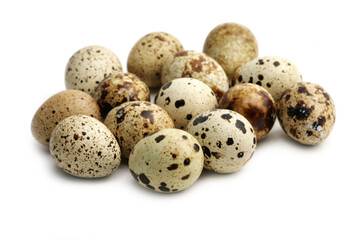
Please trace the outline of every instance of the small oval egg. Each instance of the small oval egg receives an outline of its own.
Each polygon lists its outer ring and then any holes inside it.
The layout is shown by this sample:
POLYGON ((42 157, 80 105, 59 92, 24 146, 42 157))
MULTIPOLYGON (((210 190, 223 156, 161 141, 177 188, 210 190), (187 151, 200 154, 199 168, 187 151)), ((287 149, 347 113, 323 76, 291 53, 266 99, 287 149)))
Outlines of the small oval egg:
POLYGON ((131 101, 150 101, 150 93, 149 89, 146 84, 142 81, 135 75, 131 73, 120 73, 115 75, 111 75, 105 79, 100 83, 96 89, 94 94, 94 98, 97 102, 101 110, 103 118, 105 117, 109 111, 115 107, 120 105, 123 103, 131 101))
POLYGON ((118 140, 120 146, 122 151, 122 157, 128 159, 130 152, 137 142, 149 134, 160 129, 170 128, 174 128, 174 124, 167 112, 160 107, 152 103, 141 101, 133 101, 121 105, 112 109, 108 114, 104 122, 104 123, 110 130, 118 140))
POLYGON ((170 115, 174 122, 176 128, 184 129, 192 118, 196 117, 199 114, 209 110, 215 109, 217 106, 217 100, 214 93, 206 84, 201 81, 191 78, 179 78, 165 84, 160 90, 158 94, 155 99, 155 103, 163 108, 170 115))
POLYGON ((57 165, 63 170, 68 173, 75 176, 85 178, 95 178, 104 177, 110 174, 117 169, 120 163, 120 148, 114 136, 105 125, 96 119, 83 115, 75 115, 62 120, 53 131, 50 141, 50 152, 57 165))
POLYGON ((100 112, 99 107, 95 100, 88 94, 82 91, 78 90, 66 90, 58 93, 52 96, 43 103, 39 108, 35 114, 32 120, 31 126, 31 130, 34 137, 37 141, 47 146, 49 145, 50 136, 53 130, 59 122, 67 117, 78 114, 81 114, 91 116, 97 119, 100 119, 100 112))
POLYGON ((204 53, 199 52, 195 51, 183 51, 176 54, 172 57, 167 60, 162 69, 161 81, 163 85, 175 79, 180 78, 186 78, 184 77, 194 78, 203 82, 209 86, 212 89, 216 96, 218 101, 229 88, 229 82, 227 77, 223 69, 215 60, 204 53))
POLYGON ((233 84, 246 83, 253 83, 263 87, 270 93, 276 102, 280 98, 284 91, 294 86, 298 82, 302 81, 302 78, 297 66, 290 61, 284 58, 275 56, 266 56, 268 57, 257 58, 245 64, 238 68, 232 80, 233 84))
POLYGON ((171 193, 180 191, 185 189, 192 185, 197 180, 201 173, 203 168, 203 154, 198 142, 195 138, 186 132, 178 129, 163 129, 149 135, 138 142, 135 146, 130 155, 129 162, 129 168, 132 175, 139 184, 151 190, 164 193, 171 193))
POLYGON ((267 90, 255 84, 246 83, 242 84, 238 84, 229 89, 229 90, 222 98, 217 108, 224 109, 228 109, 237 112, 245 117, 252 125, 257 137, 257 140, 260 140, 266 136, 272 128, 274 124, 276 117, 276 108, 274 100, 267 90))
POLYGON ((203 52, 207 54, 217 61, 222 67, 225 71, 229 79, 231 80, 235 72, 239 67, 257 57, 258 57, 258 45, 255 37, 251 31, 246 27, 242 25, 235 23, 224 23, 214 28, 208 35, 205 41, 203 52))
POLYGON ((320 86, 316 84, 308 82, 300 82, 294 87, 286 91, 278 102, 277 105, 277 115, 281 126, 287 135, 297 142, 308 145, 315 145, 320 143, 328 137, 333 128, 335 122, 336 114, 335 106, 333 101, 329 94, 320 86))
POLYGON ((102 80, 111 74, 117 74, 122 72, 122 66, 118 57, 110 50, 104 47, 100 46, 87 46, 77 51, 69 60, 66 67, 65 77, 65 81, 66 89, 74 89, 81 90, 90 94, 93 95, 96 88, 102 80))
POLYGON ((128 71, 135 74, 150 87, 161 87, 160 77, 161 79, 161 70, 164 64, 168 58, 172 56, 176 53, 183 50, 181 42, 175 37, 167 33, 163 32, 154 32, 148 34, 143 37, 134 45, 129 54, 127 62, 127 67, 128 71))
POLYGON ((202 147, 205 159, 204 162, 204 167, 212 171, 220 173, 229 173, 237 171, 245 165, 252 156, 255 150, 257 142, 254 130, 248 120, 238 113, 230 110, 222 109, 210 110, 199 115, 190 122, 187 126, 186 131, 195 137, 202 147))

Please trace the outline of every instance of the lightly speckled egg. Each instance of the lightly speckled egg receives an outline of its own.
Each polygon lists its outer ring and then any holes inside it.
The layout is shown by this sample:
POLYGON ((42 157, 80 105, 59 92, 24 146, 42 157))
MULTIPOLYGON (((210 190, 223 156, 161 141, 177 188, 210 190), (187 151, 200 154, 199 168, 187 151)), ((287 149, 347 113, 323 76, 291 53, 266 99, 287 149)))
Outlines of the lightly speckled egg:
POLYGON ((257 142, 254 130, 248 120, 238 113, 230 110, 221 109, 210 110, 199 115, 190 122, 187 126, 186 131, 194 136, 198 141, 202 147, 205 159, 204 162, 204 167, 212 171, 220 173, 229 173, 234 172, 243 167, 252 156, 255 150, 257 142))
POLYGON ((203 52, 207 54, 218 62, 222 67, 225 71, 229 79, 231 80, 237 68, 257 57, 258 57, 258 45, 255 37, 251 31, 246 27, 242 25, 235 23, 225 23, 215 27, 208 35, 205 41, 203 52))
POLYGON ((302 81, 302 78, 297 66, 290 61, 284 58, 276 56, 266 56, 268 57, 257 58, 245 64, 238 68, 233 78, 233 84, 246 83, 253 83, 263 87, 270 93, 276 102, 280 98, 284 91, 296 85, 296 83, 302 81))
POLYGON ((104 47, 100 46, 87 46, 77 51, 69 60, 66 67, 65 77, 65 81, 66 89, 74 89, 81 90, 88 93, 92 95, 94 94, 95 89, 102 80, 111 74, 116 74, 122 72, 122 66, 118 57, 110 50, 104 47))
POLYGON ((150 93, 149 89, 146 84, 142 81, 135 74, 129 73, 120 73, 112 76, 112 74, 101 82, 96 89, 94 94, 94 98, 97 102, 101 110, 103 117, 112 109, 117 106, 123 103, 131 101, 150 101, 150 93))
POLYGON ((155 131, 167 128, 174 128, 174 124, 167 112, 160 107, 150 102, 138 101, 134 101, 132 102, 128 102, 112 109, 108 114, 104 122, 117 139, 121 148, 123 158, 128 158, 131 150, 142 138, 155 131))
POLYGON ((130 171, 139 184, 151 190, 166 193, 171 193, 183 190, 192 185, 197 180, 201 173, 203 168, 203 154, 198 142, 195 138, 186 132, 178 129, 163 129, 149 135, 138 142, 132 151, 129 158, 129 167, 130 171))
POLYGON ((50 152, 57 165, 66 172, 77 177, 88 178, 95 178, 104 177, 110 174, 117 169, 120 164, 120 148, 114 136, 105 125, 98 120, 88 116, 82 115, 75 115, 62 120, 53 131, 50 141, 50 152))
POLYGON ((274 100, 267 90, 262 87, 255 84, 245 83, 243 84, 238 84, 229 89, 222 98, 219 103, 218 108, 223 109, 228 109, 237 112, 245 117, 252 125, 257 137, 257 140, 260 140, 266 136, 272 128, 274 124, 276 117, 276 106, 274 100))
POLYGON ((213 92, 206 84, 201 81, 191 78, 179 78, 167 83, 163 86, 161 88, 158 94, 155 99, 155 103, 163 108, 170 115, 174 122, 176 128, 184 129, 187 125, 191 119, 204 112, 210 110, 217 108, 217 100, 213 92))
POLYGON ((100 112, 99 107, 95 100, 88 94, 82 91, 78 90, 66 90, 58 93, 52 96, 43 103, 36 112, 32 119, 31 128, 32 133, 35 139, 39 142, 47 146, 49 145, 50 137, 53 130, 59 122, 67 117, 78 114, 87 115, 95 118, 100 120, 100 112))
POLYGON ((308 145, 315 145, 320 143, 326 139, 332 130, 336 116, 335 106, 333 101, 329 94, 320 86, 316 84, 308 82, 300 82, 294 87, 286 91, 278 102, 277 105, 277 113, 280 125, 288 136, 298 142, 308 145))
POLYGON ((162 71, 161 81, 163 85, 175 79, 180 78, 186 78, 184 77, 194 78, 203 82, 209 86, 212 89, 216 96, 218 101, 229 88, 229 82, 227 77, 223 69, 215 60, 204 53, 199 52, 195 51, 182 51, 169 58, 163 66, 162 71))
POLYGON ((173 56, 174 54, 183 50, 181 42, 175 37, 167 33, 163 32, 154 32, 148 34, 143 37, 134 45, 129 54, 127 61, 127 67, 128 71, 135 74, 150 87, 161 87, 160 77, 161 79, 161 71, 162 67, 169 57, 173 56))

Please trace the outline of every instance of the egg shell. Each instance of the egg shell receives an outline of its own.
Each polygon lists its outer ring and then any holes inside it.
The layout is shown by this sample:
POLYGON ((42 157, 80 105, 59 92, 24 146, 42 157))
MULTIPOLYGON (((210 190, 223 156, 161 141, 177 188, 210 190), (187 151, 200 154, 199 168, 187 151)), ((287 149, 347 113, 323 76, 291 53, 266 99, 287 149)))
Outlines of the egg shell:
POLYGON ((163 86, 162 86, 155 99, 155 103, 163 108, 170 115, 174 122, 176 128, 184 129, 187 125, 191 119, 203 112, 217 108, 217 100, 213 92, 206 84, 201 81, 191 78, 179 78, 167 83, 163 86))
POLYGON ((110 50, 104 47, 100 46, 87 46, 77 51, 69 60, 66 67, 65 76, 65 81, 66 89, 74 89, 81 90, 90 94, 93 95, 96 88, 102 80, 111 74, 116 74, 122 72, 122 66, 118 57, 110 50))
POLYGON ((333 101, 329 94, 320 86, 316 84, 308 82, 300 82, 294 87, 286 91, 278 102, 277 105, 277 115, 281 126, 287 135, 297 142, 308 145, 315 145, 320 143, 326 139, 332 130, 335 122, 336 114, 335 106, 333 101))
POLYGON ((83 115, 75 115, 62 120, 53 131, 50 141, 50 152, 57 165, 66 172, 77 177, 88 178, 98 178, 107 176, 117 169, 120 164, 120 148, 114 136, 105 125, 96 119, 83 115))
POLYGON ((218 101, 229 88, 229 82, 227 77, 223 69, 214 59, 203 53, 195 51, 183 51, 176 54, 167 60, 162 69, 161 81, 163 85, 175 79, 188 77, 197 79, 205 83, 212 89, 216 96, 218 101))
POLYGON ((129 162, 129 168, 132 175, 139 184, 151 190, 164 193, 171 193, 183 190, 190 186, 197 180, 201 173, 203 168, 203 152, 197 140, 192 136, 186 132, 178 129, 163 129, 149 135, 138 142, 135 146, 130 155, 129 162))
POLYGON ((274 124, 276 117, 276 108, 274 100, 267 90, 255 84, 246 83, 242 84, 238 84, 229 89, 222 98, 217 108, 223 109, 227 109, 232 110, 239 113, 245 117, 252 125, 257 137, 257 140, 260 140, 266 136, 272 128, 274 124))
POLYGON ((164 64, 168 58, 172 56, 176 53, 182 51, 183 49, 181 42, 175 37, 167 33, 163 32, 154 32, 146 35, 139 40, 132 48, 129 54, 127 62, 127 67, 128 71, 135 74, 141 78, 149 87, 161 87, 160 77, 161 79, 161 70, 164 64))
POLYGON ((111 75, 102 81, 98 86, 95 91, 94 98, 97 102, 101 110, 103 116, 105 116, 110 110, 119 105, 126 102, 133 101, 150 101, 150 93, 149 89, 146 84, 142 81, 135 74, 129 73, 120 73, 115 75, 111 75))
POLYGON ((249 62, 238 68, 232 80, 233 84, 246 83, 253 83, 263 87, 270 93, 276 102, 280 98, 284 91, 294 86, 299 82, 303 80, 297 66, 287 59, 281 57, 275 56, 266 56, 268 57, 257 58, 249 62))
POLYGON ((258 56, 258 45, 255 37, 251 31, 246 27, 240 24, 234 23, 225 23, 215 27, 208 35, 205 41, 203 52, 207 54, 216 60, 222 67, 225 71, 229 79, 231 80, 237 68, 241 67, 244 64, 252 60, 258 56))
POLYGON ((160 107, 150 102, 138 101, 131 102, 128 102, 112 109, 108 114, 104 122, 117 139, 121 148, 123 158, 128 158, 131 150, 140 140, 149 134, 158 130, 168 128, 174 128, 174 124, 167 112, 160 107))
POLYGON ((212 171, 220 173, 229 173, 234 172, 243 167, 252 156, 255 150, 257 141, 254 130, 248 120, 238 113, 230 110, 221 109, 210 110, 199 115, 190 122, 187 126, 186 131, 194 136, 198 141, 202 147, 205 159, 204 162, 204 167, 212 171))
POLYGON ((39 142, 47 146, 49 145, 50 136, 53 130, 59 122, 67 117, 78 114, 88 115, 98 119, 100 119, 100 112, 99 107, 95 100, 88 94, 79 90, 66 90, 58 93, 52 96, 43 103, 36 112, 32 119, 31 128, 32 133, 35 139, 39 142))

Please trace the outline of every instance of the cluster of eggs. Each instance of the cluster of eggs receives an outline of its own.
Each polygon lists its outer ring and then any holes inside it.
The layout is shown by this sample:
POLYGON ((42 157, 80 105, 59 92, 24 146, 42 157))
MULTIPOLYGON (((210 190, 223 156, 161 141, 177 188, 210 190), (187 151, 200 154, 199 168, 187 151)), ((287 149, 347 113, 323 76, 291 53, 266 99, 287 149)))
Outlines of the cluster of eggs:
POLYGON ((58 166, 68 173, 82 178, 95 178, 107 176, 117 169, 122 160, 128 161, 129 170, 137 182, 148 189, 160 192, 174 192, 182 190, 193 184, 199 177, 204 168, 219 173, 231 173, 240 169, 250 160, 256 148, 257 142, 266 136, 272 128, 277 116, 282 127, 288 136, 302 144, 313 145, 320 143, 329 135, 335 120, 335 110, 333 101, 327 92, 317 84, 302 81, 298 68, 289 60, 277 56, 258 57, 258 47, 256 39, 249 29, 237 23, 225 23, 214 28, 207 37, 202 52, 184 50, 179 40, 170 34, 161 32, 150 33, 143 37, 133 46, 127 61, 128 73, 124 73, 118 57, 109 49, 99 46, 91 46, 81 49, 70 58, 65 71, 65 83, 67 90, 55 94, 42 104, 33 117, 31 129, 35 139, 49 148, 52 156, 58 166), (153 104, 150 100, 150 88, 160 87, 153 104))

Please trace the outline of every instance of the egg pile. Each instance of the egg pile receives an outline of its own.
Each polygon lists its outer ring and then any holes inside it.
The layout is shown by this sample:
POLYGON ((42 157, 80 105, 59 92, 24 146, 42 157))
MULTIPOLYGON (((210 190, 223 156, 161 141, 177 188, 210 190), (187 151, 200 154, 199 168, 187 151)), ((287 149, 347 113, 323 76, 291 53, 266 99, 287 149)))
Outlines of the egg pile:
POLYGON ((43 145, 49 146, 50 152, 57 166, 69 174, 84 178, 98 178, 107 176, 117 169, 121 162, 127 163, 130 173, 139 184, 148 189, 159 192, 168 193, 178 192, 192 185, 199 177, 204 168, 217 173, 232 173, 242 168, 252 157, 258 142, 269 134, 277 117, 284 132, 295 141, 307 145, 317 145, 329 136, 334 124, 336 115, 333 99, 322 87, 314 83, 304 82, 296 65, 288 59, 276 56, 258 57, 258 43, 252 32, 245 26, 235 23, 224 23, 214 28, 207 36, 202 52, 185 50, 177 38, 167 33, 161 32, 149 33, 138 40, 132 48, 127 60, 127 72, 123 72, 120 60, 111 50, 101 46, 90 46, 80 49, 69 59, 65 71, 65 85, 67 90, 59 92, 48 99, 39 107, 32 120, 31 128, 34 138, 43 145), (160 87, 153 102, 150 102, 150 90, 160 87))

